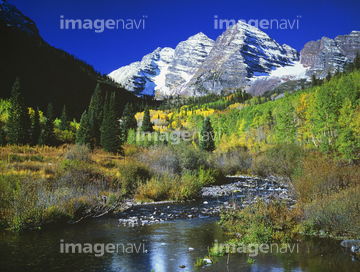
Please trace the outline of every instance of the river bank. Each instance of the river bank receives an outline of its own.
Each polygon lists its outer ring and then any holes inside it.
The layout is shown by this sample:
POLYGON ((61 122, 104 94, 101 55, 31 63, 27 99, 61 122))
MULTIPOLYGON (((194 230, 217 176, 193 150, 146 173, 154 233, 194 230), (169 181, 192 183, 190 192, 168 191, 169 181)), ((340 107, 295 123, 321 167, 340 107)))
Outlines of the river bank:
POLYGON ((178 203, 173 201, 164 201, 143 203, 137 202, 133 199, 131 201, 127 201, 120 216, 120 223, 131 226, 158 223, 170 220, 200 218, 215 216, 219 216, 222 211, 234 209, 240 209, 252 204, 261 199, 267 203, 275 199, 287 202, 289 206, 295 205, 296 201, 289 186, 276 177, 262 178, 252 176, 240 175, 235 176, 227 176, 228 182, 221 185, 214 185, 206 186, 201 189, 200 195, 192 200, 182 201, 178 203), (168 205, 173 203, 177 204, 181 203, 186 203, 186 208, 178 209, 173 209, 168 205), (198 204, 194 206, 195 201, 198 204))
MULTIPOLYGON (((0 268, 4 271, 78 271, 82 269, 89 271, 166 271, 170 272, 189 271, 195 271, 195 261, 207 255, 214 242, 225 243, 233 237, 227 234, 219 224, 220 214, 214 210, 234 210, 234 204, 238 210, 240 205, 247 205, 246 201, 252 202, 261 197, 265 199, 279 198, 284 195, 291 199, 291 190, 280 181, 247 176, 228 177, 228 184, 207 186, 202 189, 201 197, 189 201, 177 202, 138 203, 133 200, 127 202, 129 207, 121 213, 108 214, 98 218, 88 218, 76 224, 59 226, 50 230, 45 230, 38 232, 24 232, 16 234, 0 232, 0 268), (60 243, 61 239, 65 243, 114 244, 119 243, 127 245, 141 245, 141 252, 123 253, 105 253, 101 256, 95 258, 94 253, 60 253, 60 243), (135 215, 138 219, 138 223, 130 223, 135 215), (253 196, 243 198, 248 193, 253 196)), ((360 263, 353 259, 348 250, 341 247, 340 241, 332 239, 303 236, 301 240, 297 240, 292 243, 298 244, 293 252, 278 252, 260 253, 251 256, 253 264, 248 263, 249 254, 242 254, 238 253, 230 254, 229 261, 226 255, 210 266, 204 266, 200 271, 238 271, 240 267, 245 271, 263 271, 270 270, 276 267, 281 270, 303 271, 306 267, 307 271, 357 271, 360 267, 360 263)))

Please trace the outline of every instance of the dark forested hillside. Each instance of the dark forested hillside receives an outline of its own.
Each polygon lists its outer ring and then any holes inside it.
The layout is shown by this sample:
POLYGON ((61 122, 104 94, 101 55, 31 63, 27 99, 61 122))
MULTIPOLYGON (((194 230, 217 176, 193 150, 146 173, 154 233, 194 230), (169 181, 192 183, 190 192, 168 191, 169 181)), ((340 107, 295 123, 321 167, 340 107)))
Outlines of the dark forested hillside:
POLYGON ((105 92, 116 92, 117 104, 121 112, 127 102, 140 102, 141 100, 131 93, 95 71, 93 67, 85 62, 78 59, 64 51, 55 48, 51 46, 38 37, 30 35, 14 27, 9 27, 0 19, 0 33, 1 37, 0 48, 0 98, 9 98, 11 93, 11 87, 19 76, 22 89, 25 96, 25 104, 34 108, 39 106, 41 110, 45 110, 48 103, 53 103, 55 114, 60 115, 62 107, 66 105, 70 116, 79 118, 88 105, 92 94, 97 83, 100 82, 101 89, 105 92))

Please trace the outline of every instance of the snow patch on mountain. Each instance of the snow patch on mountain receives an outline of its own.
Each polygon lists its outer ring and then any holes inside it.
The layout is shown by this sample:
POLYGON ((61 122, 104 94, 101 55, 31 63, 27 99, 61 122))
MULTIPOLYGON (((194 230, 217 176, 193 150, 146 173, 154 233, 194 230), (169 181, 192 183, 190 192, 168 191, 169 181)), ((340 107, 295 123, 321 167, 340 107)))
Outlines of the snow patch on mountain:
POLYGON ((166 71, 170 64, 173 59, 174 49, 167 47, 163 48, 163 49, 159 47, 151 53, 144 56, 142 60, 120 68, 110 73, 109 76, 111 78, 116 82, 120 84, 125 88, 129 90, 134 92, 138 95, 148 95, 153 96, 155 88, 161 88, 165 85, 165 81, 166 71))
POLYGON ((309 77, 306 74, 306 73, 308 69, 303 66, 300 61, 294 61, 292 65, 284 66, 276 68, 274 68, 268 73, 257 73, 249 80, 251 81, 255 81, 260 79, 277 78, 282 78, 290 80, 297 80, 309 77))

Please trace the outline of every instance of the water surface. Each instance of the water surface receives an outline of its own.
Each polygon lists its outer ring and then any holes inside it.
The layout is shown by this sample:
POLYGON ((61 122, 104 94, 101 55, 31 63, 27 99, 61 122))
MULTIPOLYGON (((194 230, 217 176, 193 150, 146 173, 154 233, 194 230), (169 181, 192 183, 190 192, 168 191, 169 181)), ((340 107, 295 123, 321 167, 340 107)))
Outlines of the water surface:
MULTIPOLYGON (((26 232, 17 235, 7 232, 0 232, 0 271, 134 271, 194 271, 193 265, 197 258, 207 255, 208 249, 216 240, 220 243, 229 238, 224 231, 216 222, 218 217, 208 217, 167 221, 158 224, 130 227, 119 223, 119 218, 123 216, 132 215, 142 212, 150 212, 154 210, 164 209, 164 205, 160 206, 151 205, 144 207, 137 207, 122 215, 114 215, 85 220, 77 224, 38 231, 26 232), (122 244, 127 248, 128 243, 136 245, 132 253, 105 253, 101 258, 89 253, 60 253, 61 240, 65 243, 70 243, 113 244, 122 244), (183 264, 186 268, 179 268, 183 264), (138 253, 134 250, 140 248, 138 253), (190 251, 189 247, 195 249, 190 251)), ((340 247, 340 241, 317 238, 299 242, 299 252, 282 254, 270 253, 254 256, 255 263, 250 265, 247 263, 248 255, 238 253, 232 254, 227 265, 227 256, 220 258, 218 262, 201 270, 204 271, 325 271, 360 271, 360 263, 352 259, 351 255, 340 247)), ((187 209, 192 206, 205 205, 200 201, 195 202, 171 205, 170 209, 187 209)), ((209 205, 214 204, 209 200, 209 205)))

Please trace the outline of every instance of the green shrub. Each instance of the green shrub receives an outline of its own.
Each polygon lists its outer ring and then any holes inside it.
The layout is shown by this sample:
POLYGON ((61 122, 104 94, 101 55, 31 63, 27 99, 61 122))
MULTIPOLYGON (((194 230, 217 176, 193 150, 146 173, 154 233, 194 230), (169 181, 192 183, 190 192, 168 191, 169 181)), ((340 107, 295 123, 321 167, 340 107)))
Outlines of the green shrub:
POLYGON ((269 149, 265 152, 256 156, 253 161, 253 163, 250 170, 253 174, 261 176, 276 175, 280 176, 287 179, 289 181, 293 180, 293 176, 300 167, 304 154, 303 148, 295 144, 283 143, 269 149))
POLYGON ((215 151, 212 157, 212 162, 213 166, 223 173, 227 175, 233 175, 239 173, 247 173, 250 168, 252 164, 252 157, 246 149, 238 147, 240 148, 233 149, 226 152, 221 152, 218 150, 215 151))
POLYGON ((296 175, 293 184, 299 198, 304 204, 314 200, 326 198, 330 195, 338 192, 344 189, 355 186, 359 184, 360 176, 360 171, 356 166, 348 165, 342 165, 342 164, 319 154, 314 156, 307 156, 303 163, 302 168, 296 175))
POLYGON ((180 174, 182 171, 178 154, 173 150, 168 147, 154 146, 147 149, 143 149, 141 153, 137 156, 137 160, 148 166, 147 167, 152 170, 150 171, 154 174, 160 175, 168 173, 176 174, 180 174))
POLYGON ((180 166, 183 173, 187 172, 188 171, 196 171, 201 167, 209 168, 208 159, 209 153, 203 151, 199 149, 194 148, 194 146, 189 144, 181 144, 175 147, 176 154, 180 157, 179 158, 180 166))
POLYGON ((275 200, 269 203, 265 203, 264 201, 259 200, 255 203, 248 206, 241 210, 235 210, 223 211, 221 215, 221 224, 230 231, 230 232, 239 236, 238 241, 244 244, 259 243, 286 242, 291 241, 298 232, 298 227, 293 212, 287 208, 287 206, 285 202, 275 200))
POLYGON ((358 186, 344 190, 338 193, 332 194, 325 198, 315 200, 305 206, 306 222, 318 230, 323 230, 337 236, 345 236, 357 239, 360 234, 360 206, 359 202, 360 196, 360 184, 358 186))
POLYGON ((84 145, 73 145, 75 146, 71 146, 67 152, 65 153, 64 158, 68 160, 73 160, 89 162, 91 161, 91 150, 88 146, 84 145))
POLYGON ((215 169, 207 169, 207 170, 202 167, 200 167, 198 173, 198 179, 201 186, 208 186, 215 183, 221 183, 226 181, 226 178, 219 170, 215 169))
POLYGON ((134 160, 128 160, 121 163, 118 168, 120 174, 120 178, 112 183, 112 188, 117 189, 121 188, 123 194, 128 194, 135 193, 137 185, 142 183, 151 178, 151 174, 148 167, 142 163, 138 162, 134 160))
POLYGON ((161 177, 153 177, 142 184, 141 182, 138 187, 135 196, 136 199, 142 201, 156 201, 172 199, 172 191, 174 188, 174 179, 172 179, 169 175, 165 175, 161 177))

